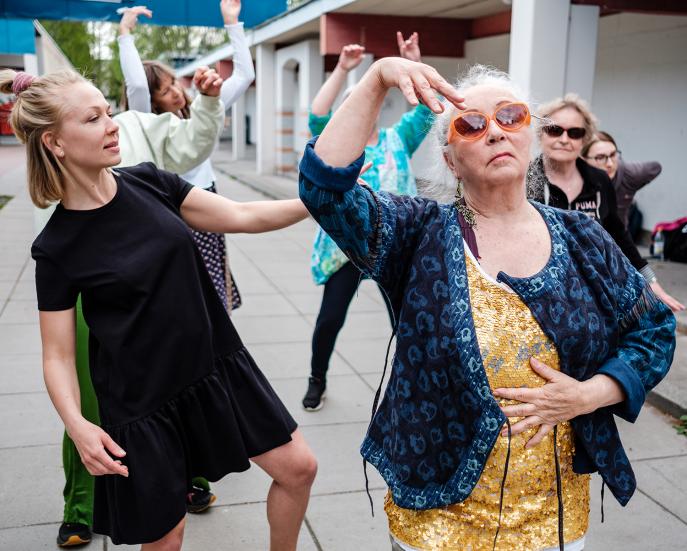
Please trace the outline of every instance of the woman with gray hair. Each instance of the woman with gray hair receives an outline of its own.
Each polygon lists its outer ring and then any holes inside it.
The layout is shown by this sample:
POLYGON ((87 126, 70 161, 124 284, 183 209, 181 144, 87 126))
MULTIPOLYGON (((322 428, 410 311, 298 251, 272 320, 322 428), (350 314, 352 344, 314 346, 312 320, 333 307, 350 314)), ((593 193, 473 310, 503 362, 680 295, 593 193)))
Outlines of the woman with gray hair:
POLYGON ((397 58, 384 58, 373 65, 318 138, 308 143, 301 165, 300 194, 309 211, 361 271, 378 282, 389 297, 396 317, 396 349, 386 393, 377 410, 378 390, 371 421, 360 451, 389 484, 385 504, 394 550, 475 549, 543 550, 553 547, 582 550, 589 520, 589 473, 598 471, 619 502, 625 505, 637 486, 614 422, 614 414, 634 422, 648 392, 668 371, 674 348, 675 319, 600 226, 582 214, 528 202, 525 188, 532 134, 529 107, 504 73, 475 66, 457 88, 448 85, 432 67, 397 58), (378 192, 358 183, 365 143, 387 91, 398 86, 412 105, 422 101, 436 113, 437 156, 462 191, 454 205, 378 192), (442 105, 434 95, 434 90, 447 98, 442 105))
POLYGON ((684 306, 664 290, 658 282, 655 274, 646 260, 642 258, 618 212, 615 191, 608 175, 603 171, 589 165, 581 157, 582 149, 592 141, 597 130, 597 121, 585 102, 573 93, 544 104, 539 110, 539 115, 545 121, 538 133, 542 153, 531 164, 528 174, 532 198, 537 201, 558 208, 581 211, 600 223, 611 236, 636 269, 644 276, 658 298, 675 311, 683 310, 684 306))

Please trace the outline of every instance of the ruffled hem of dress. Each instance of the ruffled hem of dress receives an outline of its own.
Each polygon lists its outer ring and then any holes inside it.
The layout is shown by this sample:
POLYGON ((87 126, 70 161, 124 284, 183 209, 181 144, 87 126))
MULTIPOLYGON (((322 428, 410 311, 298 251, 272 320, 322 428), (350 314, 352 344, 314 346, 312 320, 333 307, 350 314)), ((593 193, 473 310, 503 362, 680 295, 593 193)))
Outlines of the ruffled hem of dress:
POLYGON ((115 544, 137 544, 154 542, 172 529, 186 513, 185 500, 191 478, 201 476, 211 481, 217 481, 228 473, 246 471, 250 466, 249 459, 289 442, 297 425, 277 396, 246 350, 242 348, 228 356, 215 359, 215 368, 207 375, 189 386, 154 412, 126 424, 102 427, 128 454, 121 460, 129 468, 129 478, 113 475, 96 477, 94 531, 109 536, 115 544))

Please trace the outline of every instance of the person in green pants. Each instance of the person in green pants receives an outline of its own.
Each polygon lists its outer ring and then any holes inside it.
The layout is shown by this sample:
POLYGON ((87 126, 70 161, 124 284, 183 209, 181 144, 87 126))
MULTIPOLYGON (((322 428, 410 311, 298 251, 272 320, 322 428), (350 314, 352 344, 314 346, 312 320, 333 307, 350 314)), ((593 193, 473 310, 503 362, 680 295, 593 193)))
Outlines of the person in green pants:
MULTIPOLYGON (((74 444, 65 431, 62 445, 63 467, 65 472, 64 503, 63 522, 59 529, 57 542, 60 547, 68 547, 82 545, 90 542, 92 537, 91 529, 93 519, 94 479, 82 462, 74 444)), ((79 297, 76 307, 76 368, 80 391, 81 414, 89 421, 95 424, 100 424, 98 404, 90 376, 88 348, 89 330, 82 313, 81 297, 79 297)), ((187 511, 191 513, 199 513, 207 510, 217 497, 211 493, 208 481, 200 476, 191 480, 191 489, 187 498, 187 511)))
MULTIPOLYGON (((58 546, 70 546, 88 543, 91 538, 90 528, 93 522, 93 502, 94 480, 83 464, 75 446, 65 431, 62 446, 63 465, 66 482, 63 492, 65 505, 62 525, 58 537, 58 546)), ((99 424, 98 404, 89 373, 88 348, 88 328, 83 317, 80 296, 76 306, 76 367, 80 393, 80 400, 82 415, 89 421, 95 424, 99 424)))

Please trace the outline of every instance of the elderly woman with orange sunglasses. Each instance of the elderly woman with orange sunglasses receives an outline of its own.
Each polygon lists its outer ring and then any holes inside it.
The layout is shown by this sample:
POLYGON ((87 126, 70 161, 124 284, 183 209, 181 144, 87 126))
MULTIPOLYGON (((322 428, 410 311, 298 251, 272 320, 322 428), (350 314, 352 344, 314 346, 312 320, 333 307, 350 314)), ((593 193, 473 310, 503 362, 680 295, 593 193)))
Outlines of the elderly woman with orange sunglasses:
POLYGON ((581 214, 527 202, 526 177, 533 134, 528 106, 505 74, 475 66, 454 89, 429 66, 397 58, 377 60, 319 136, 308 144, 301 164, 300 194, 313 216, 362 272, 376 280, 388 295, 395 315, 396 349, 385 396, 373 416, 360 451, 365 460, 375 466, 389 487, 385 503, 394 550, 474 549, 542 550, 551 548, 582 549, 588 524, 590 472, 598 471, 618 501, 627 504, 637 484, 614 423, 614 414, 634 422, 648 392, 668 371, 674 348, 674 318, 598 223, 581 214), (461 190, 454 205, 378 192, 358 182, 365 142, 390 87, 399 87, 412 105, 420 100, 438 114, 433 128, 438 165, 445 167, 446 180, 461 190), (433 91, 447 98, 441 104, 433 91))

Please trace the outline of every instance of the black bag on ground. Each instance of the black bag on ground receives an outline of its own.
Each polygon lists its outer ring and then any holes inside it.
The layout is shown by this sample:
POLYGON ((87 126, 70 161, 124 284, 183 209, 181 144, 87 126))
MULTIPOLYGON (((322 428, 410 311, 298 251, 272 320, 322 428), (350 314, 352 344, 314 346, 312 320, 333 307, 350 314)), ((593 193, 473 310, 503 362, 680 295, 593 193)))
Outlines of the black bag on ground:
POLYGON ((665 259, 676 262, 680 262, 687 263, 687 219, 683 219, 677 228, 669 230, 664 230, 664 237, 665 241, 664 246, 664 255, 665 259))

